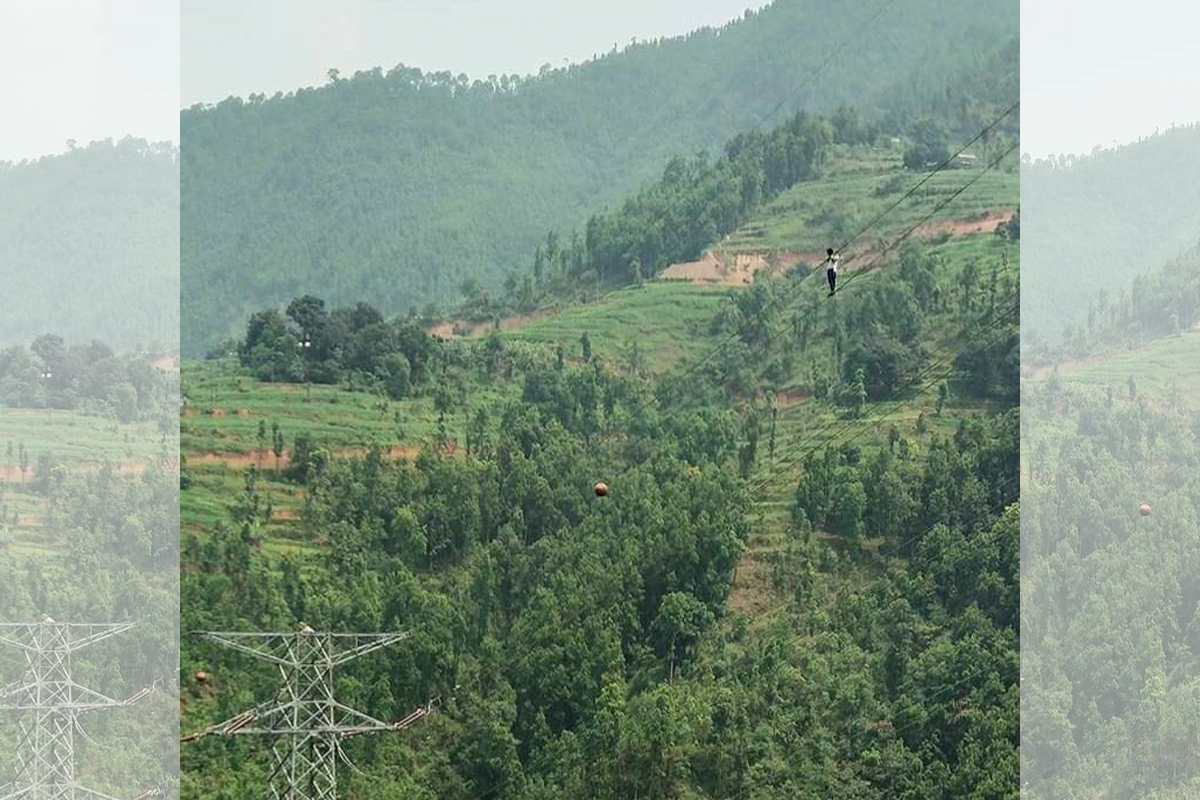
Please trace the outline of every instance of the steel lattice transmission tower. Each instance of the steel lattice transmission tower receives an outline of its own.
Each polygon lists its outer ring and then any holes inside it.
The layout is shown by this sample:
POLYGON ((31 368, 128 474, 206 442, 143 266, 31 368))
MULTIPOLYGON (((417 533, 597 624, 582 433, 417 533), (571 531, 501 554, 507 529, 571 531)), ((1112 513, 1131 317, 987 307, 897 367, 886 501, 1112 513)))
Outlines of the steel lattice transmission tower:
POLYGON ((317 632, 305 625, 295 632, 238 633, 234 632, 200 632, 206 639, 277 665, 284 681, 275 699, 183 738, 184 743, 210 735, 266 735, 272 739, 272 768, 269 779, 271 800, 337 800, 337 762, 350 763, 342 749, 343 739, 365 733, 404 730, 428 714, 433 704, 416 709, 398 722, 386 723, 338 702, 334 696, 334 669, 360 657, 408 638, 409 632, 370 634, 317 632))
POLYGON ((0 644, 21 650, 26 658, 27 670, 23 680, 0 689, 0 711, 18 712, 21 716, 17 754, 17 773, 13 782, 0 787, 0 800, 74 800, 85 796, 108 798, 103 794, 79 785, 75 779, 75 733, 82 732, 78 720, 79 715, 94 710, 132 705, 151 693, 154 688, 144 688, 125 701, 118 701, 76 683, 72 677, 72 656, 81 649, 131 629, 135 624, 82 624, 62 623, 45 616, 40 623, 0 623, 0 644))

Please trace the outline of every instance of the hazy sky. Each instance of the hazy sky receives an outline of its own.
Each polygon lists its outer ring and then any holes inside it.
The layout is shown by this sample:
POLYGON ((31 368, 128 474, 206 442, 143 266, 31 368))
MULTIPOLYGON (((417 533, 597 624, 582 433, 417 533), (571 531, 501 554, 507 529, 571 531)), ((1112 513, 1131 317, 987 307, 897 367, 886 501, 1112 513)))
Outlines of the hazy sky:
POLYGON ((1021 128, 1022 150, 1038 158, 1053 153, 1089 153, 1094 146, 1126 143, 1172 125, 1200 121, 1200 72, 1196 54, 1200 40, 1200 12, 1194 4, 1168 0, 1139 0, 1135 3, 1091 0, 1026 0, 1021 6, 1021 128))
POLYGON ((183 64, 182 98, 184 106, 258 92, 268 93, 325 83, 328 69, 337 67, 344 75, 381 65, 386 70, 401 62, 428 71, 448 70, 481 79, 491 74, 536 72, 545 62, 561 66, 565 58, 575 63, 629 42, 632 35, 642 39, 682 34, 700 26, 721 24, 765 3, 759 0, 333 0, 181 0, 183 64))
POLYGON ((131 135, 155 141, 178 141, 179 51, 179 8, 175 0, 0 0, 0 160, 17 160, 65 151, 67 139, 76 139, 81 145, 93 140, 131 135))
MULTIPOLYGON (((704 24, 721 24, 763 0, 340 0, 57 0, 0 0, 0 158, 13 160, 62 151, 68 138, 80 141, 129 135, 178 141, 178 108, 195 102, 323 83, 330 66, 345 72, 402 62, 428 70, 447 69, 483 78, 489 73, 534 72, 544 63, 575 62, 638 38, 680 34, 704 24)), ((1142 0, 1134 5, 1106 0, 1040 0, 1022 3, 1022 149, 1036 156, 1060 152, 1088 152, 1095 146, 1130 141, 1161 127, 1200 120, 1200 74, 1193 54, 1200 11, 1176 0, 1142 0)))

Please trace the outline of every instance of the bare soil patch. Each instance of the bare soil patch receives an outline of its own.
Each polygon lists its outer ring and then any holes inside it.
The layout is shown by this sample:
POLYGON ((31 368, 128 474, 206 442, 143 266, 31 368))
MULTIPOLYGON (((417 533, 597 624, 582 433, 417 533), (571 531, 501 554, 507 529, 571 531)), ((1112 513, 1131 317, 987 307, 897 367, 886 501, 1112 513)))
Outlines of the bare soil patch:
POLYGON ((23 477, 29 478, 33 472, 33 468, 32 464, 23 476, 19 466, 14 466, 0 465, 0 479, 7 483, 20 483, 23 477))
POLYGON ((707 253, 698 261, 675 264, 663 271, 661 279, 684 279, 699 283, 713 283, 730 286, 746 285, 752 282, 757 274, 764 271, 768 274, 786 266, 777 259, 772 268, 772 261, 762 254, 727 254, 716 251, 707 253))
MULTIPOLYGON (((200 453, 186 456, 190 464, 219 464, 232 469, 247 469, 252 466, 274 469, 276 465, 275 455, 272 449, 242 453, 200 453)), ((386 449, 385 456, 390 459, 417 458, 425 448, 421 445, 395 445, 386 449)), ((335 455, 341 457, 364 457, 369 451, 368 447, 347 447, 334 450, 335 455)), ((290 461, 290 451, 284 449, 277 464, 281 469, 287 467, 290 461)), ((449 455, 456 455, 463 451, 457 443, 451 442, 443 452, 449 455)))
POLYGON ((810 389, 791 389, 786 391, 777 393, 776 400, 779 409, 782 410, 797 404, 813 397, 813 391, 810 389))
POLYGON ((173 372, 178 372, 180 368, 180 359, 178 355, 171 355, 158 358, 151 361, 151 366, 164 371, 173 372))
POLYGON ((1022 379, 1037 381, 1055 374, 1066 375, 1079 371, 1087 367, 1104 361, 1108 356, 1091 356, 1083 359, 1061 362, 1056 365, 1047 365, 1035 367, 1021 367, 1020 375, 1022 379))
MULTIPOLYGON (((674 264, 663 271, 661 279, 689 280, 698 283, 713 283, 731 286, 741 286, 751 283, 756 275, 769 269, 773 260, 775 272, 785 270, 802 263, 817 265, 824 261, 826 254, 822 251, 803 252, 781 251, 771 257, 763 253, 726 254, 719 251, 707 252, 699 261, 674 264)), ((927 223, 914 230, 913 236, 927 239, 946 233, 954 237, 993 232, 999 224, 1009 222, 1015 213, 1010 209, 1003 209, 967 219, 943 220, 927 223)), ((843 267, 851 269, 878 248, 863 248, 849 254, 843 254, 843 267)))
MULTIPOLYGON (((480 338, 487 335, 495 325, 492 321, 445 320, 426 327, 426 334, 445 339, 465 339, 480 338)), ((499 328, 503 331, 511 331, 520 329, 535 321, 552 316, 554 312, 549 310, 539 310, 533 312, 501 318, 499 328)))
MULTIPOLYGON (((0 465, 0 481, 20 485, 24 483, 30 483, 36 479, 36 466, 31 464, 23 476, 18 466, 0 465)), ((144 472, 149 465, 143 462, 121 462, 109 465, 117 475, 138 475, 144 472)), ((70 473, 87 473, 92 474, 100 472, 105 465, 97 462, 82 462, 63 464, 70 473)), ((167 465, 178 467, 177 462, 172 461, 167 465)))
POLYGON ((914 231, 914 235, 924 239, 948 232, 953 238, 972 234, 994 232, 999 224, 1010 222, 1015 212, 1009 208, 1001 211, 990 212, 974 219, 950 220, 943 220, 927 223, 919 227, 914 231))
POLYGON ((768 566, 757 559, 755 551, 747 550, 740 559, 735 571, 734 582, 729 598, 730 607, 733 611, 750 616, 759 615, 771 607, 773 584, 768 566))
MULTIPOLYGON (((222 464, 228 467, 239 469, 244 469, 258 465, 274 467, 276 463, 274 452, 270 450, 263 450, 237 454, 223 453, 203 453, 186 456, 191 464, 222 464)), ((289 463, 290 451, 284 450, 279 460, 280 468, 286 467, 289 463)))

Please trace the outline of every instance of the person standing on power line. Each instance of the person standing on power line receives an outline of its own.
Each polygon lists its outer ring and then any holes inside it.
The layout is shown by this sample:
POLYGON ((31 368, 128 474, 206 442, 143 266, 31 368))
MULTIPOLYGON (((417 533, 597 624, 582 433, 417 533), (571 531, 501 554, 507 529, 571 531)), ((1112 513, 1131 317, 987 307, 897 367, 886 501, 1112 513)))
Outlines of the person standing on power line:
POLYGON ((831 248, 827 248, 827 257, 825 261, 827 278, 830 290, 830 297, 836 292, 836 285, 838 268, 840 260, 840 254, 836 252, 831 248))

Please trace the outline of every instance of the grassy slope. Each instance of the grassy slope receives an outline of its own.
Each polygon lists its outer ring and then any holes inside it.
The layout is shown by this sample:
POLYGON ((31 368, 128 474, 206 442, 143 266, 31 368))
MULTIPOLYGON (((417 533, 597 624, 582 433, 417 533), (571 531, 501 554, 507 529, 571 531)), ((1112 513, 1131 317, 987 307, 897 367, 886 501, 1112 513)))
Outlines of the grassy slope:
MULTIPOLYGON (((182 448, 196 483, 182 496, 183 531, 201 533, 227 517, 233 499, 244 484, 243 470, 256 460, 258 420, 278 421, 289 445, 297 432, 310 432, 331 448, 347 454, 374 442, 407 456, 433 435, 437 417, 428 398, 391 403, 382 411, 379 398, 332 387, 312 387, 312 402, 305 401, 305 386, 260 384, 214 363, 184 362, 184 390, 193 401, 182 422, 182 448)), ((730 289, 722 286, 675 281, 659 281, 610 293, 601 302, 569 307, 501 333, 507 339, 550 346, 561 343, 570 355, 579 354, 581 334, 587 332, 599 359, 622 361, 627 341, 635 338, 642 344, 647 368, 657 374, 679 370, 710 352, 716 342, 706 324, 730 289)), ((744 561, 735 604, 766 589, 752 585, 761 559, 780 546, 803 453, 832 439, 870 448, 886 437, 888 424, 897 424, 917 447, 934 434, 952 432, 960 415, 981 413, 981 406, 950 403, 939 418, 935 413, 935 391, 872 406, 867 422, 845 424, 827 406, 799 396, 781 401, 775 459, 767 456, 764 438, 759 467, 753 479, 761 522, 744 561), (917 437, 913 426, 922 411, 930 424, 926 437, 917 437)), ((873 218, 919 178, 900 169, 895 154, 875 152, 870 158, 840 163, 826 179, 792 189, 729 239, 744 252, 765 240, 772 249, 800 249, 830 240, 838 221, 825 212, 829 204, 855 205, 860 218, 873 218), (875 198, 873 188, 890 183, 900 187, 892 194, 875 198)), ((312 548, 316 543, 303 541, 293 518, 304 500, 298 488, 273 477, 274 456, 268 452, 261 460, 265 472, 258 486, 274 505, 275 517, 266 534, 265 547, 278 552, 312 548)), ((958 220, 1017 206, 1018 176, 991 172, 936 216, 934 220, 958 220)), ((948 265, 943 280, 949 283, 966 260, 1006 257, 1011 270, 1017 268, 1020 249, 986 232, 942 241, 934 247, 948 265)), ((945 194, 972 177, 966 170, 940 174, 873 231, 882 236, 896 235, 928 213, 945 194)), ((951 358, 958 348, 957 327, 947 317, 944 337, 936 342, 934 359, 951 358)), ((519 395, 519 387, 499 385, 472 399, 472 404, 519 395)), ((449 431, 462 442, 465 421, 460 413, 450 420, 449 431)), ((823 359, 819 343, 803 358, 823 359)))
MULTIPOLYGON (((1111 387, 1115 402, 1128 403, 1128 381, 1131 376, 1136 384, 1139 397, 1159 406, 1167 407, 1172 399, 1172 386, 1179 388, 1175 396, 1180 408, 1187 411, 1200 411, 1200 344, 1200 331, 1190 331, 1179 335, 1155 340, 1135 350, 1063 365, 1057 370, 1040 370, 1023 381, 1023 389, 1057 378, 1062 384, 1088 388, 1101 394, 1111 387)), ((1062 443, 1077 436, 1075 427, 1062 425, 1061 419, 1028 415, 1024 417, 1026 432, 1022 440, 1022 472, 1028 474, 1036 451, 1043 441, 1051 452, 1056 452, 1062 443)))
MULTIPOLYGON (((15 508, 21 521, 7 536, 16 554, 34 554, 51 551, 61 545, 54 535, 41 527, 46 499, 32 490, 39 456, 47 455, 70 470, 94 470, 107 463, 125 472, 136 471, 159 455, 161 435, 155 422, 119 423, 115 421, 73 412, 55 411, 48 415, 44 412, 0 407, 0 478, 4 483, 6 502, 10 515, 15 508), (18 452, 22 442, 28 452, 29 468, 23 476, 20 470, 18 452), (15 452, 10 459, 6 453, 10 441, 15 452)), ((174 436, 168 438, 168 452, 174 453, 174 436)))
MULTIPOLYGON (((1178 386, 1179 409, 1184 413, 1200 413, 1200 330, 1154 340, 1138 349, 1062 365, 1058 370, 1040 370, 1022 380, 1022 392, 1057 379, 1070 396, 1103 398, 1110 387, 1117 408, 1143 402, 1152 407, 1167 408, 1172 400, 1171 384, 1178 386), (1138 400, 1129 399, 1128 378, 1136 381, 1138 400)), ((1157 561, 1170 545, 1149 533, 1144 523, 1127 527, 1121 542, 1087 556, 1083 566, 1076 566, 1077 575, 1056 580, 1080 579, 1081 593, 1048 601, 1044 596, 1033 598, 1048 607, 1030 613, 1030 619, 1041 626, 1060 608, 1071 604, 1080 608, 1115 605, 1129 588, 1122 584, 1126 571, 1144 568, 1144 560, 1157 561), (1124 562, 1124 569, 1112 566, 1124 562)), ((1038 453, 1045 447, 1050 467, 1060 479, 1089 481, 1090 476, 1059 475, 1056 460, 1062 446, 1087 440, 1078 432, 1079 412, 1075 403, 1064 402, 1057 412, 1023 414, 1021 443, 1022 483, 1025 487, 1038 453)), ((1166 475, 1167 461, 1148 461, 1129 475, 1125 496, 1109 498, 1094 512, 1137 521, 1133 504, 1149 500, 1157 510, 1164 488, 1173 482, 1166 475)), ((1196 663, 1187 661, 1186 652, 1164 666, 1172 673, 1163 703, 1188 702, 1187 689, 1195 681, 1196 663)), ((1039 787, 1051 785, 1054 780, 1085 782, 1083 776, 1096 770, 1072 764, 1061 771, 1034 773, 1039 787)), ((1170 800, 1196 796, 1200 784, 1193 776, 1184 786, 1155 789, 1145 796, 1149 800, 1170 800)), ((1143 674, 1123 673, 1109 689, 1115 695, 1131 691, 1138 681, 1152 681, 1154 669, 1143 674)), ((1048 497, 1034 496, 1026 510, 1031 514, 1051 513, 1050 505, 1060 501, 1053 489, 1048 497)), ((1105 756, 1107 743, 1100 739, 1083 739, 1079 749, 1094 758, 1105 756)), ((1035 586, 1045 585, 1036 576, 1048 565, 1030 560, 1028 578, 1023 560, 1023 581, 1035 586)), ((1061 652, 1071 652, 1084 645, 1070 638, 1079 632, 1059 630, 1061 652)), ((1051 688, 1045 675, 1035 677, 1028 688, 1044 695, 1051 688)), ((1027 645, 1034 658, 1042 659, 1055 647, 1047 643, 1027 645)), ((1117 796, 1110 787, 1085 794, 1090 797, 1117 796)), ((1100 661, 1119 658, 1118 651, 1101 653, 1100 661)), ((1042 736, 1029 746, 1040 750, 1048 745, 1042 736)), ((1156 571, 1156 580, 1174 581, 1173 576, 1156 571)), ((1185 536, 1174 521, 1171 537, 1185 536)), ((1128 742, 1120 750, 1130 750, 1128 742)), ((1128 624, 1119 619, 1114 625, 1128 624)))
MULTIPOLYGON (((910 188, 924 177, 903 169, 900 150, 880 148, 841 148, 828 159, 822 179, 799 184, 769 203, 752 219, 709 250, 730 254, 819 253, 832 244, 839 243, 878 220, 846 253, 850 270, 869 262, 871 249, 908 231, 932 212, 949 195, 976 175, 977 170, 948 170, 935 175, 895 209, 887 210, 910 188)), ((505 322, 510 338, 539 342, 561 342, 578 350, 580 336, 587 331, 599 356, 619 359, 631 337, 644 343, 648 369, 656 374, 704 353, 707 343, 690 334, 709 319, 729 289, 718 285, 656 280, 639 288, 629 287, 606 295, 600 303, 545 309, 528 322, 514 318, 505 322)), ((1019 174, 992 170, 934 215, 928 224, 977 220, 982 216, 1013 211, 1019 200, 1019 174)), ((487 326, 462 324, 472 329, 470 336, 484 335, 487 326)), ((918 236, 926 239, 938 232, 922 230, 918 236)))
POLYGON ((703 324, 710 319, 729 292, 728 288, 677 281, 661 281, 623 289, 606 295, 601 302, 567 308, 563 312, 537 320, 509 335, 511 339, 546 344, 562 343, 579 352, 581 336, 586 332, 591 340, 594 353, 602 359, 617 361, 622 360, 628 342, 636 340, 643 349, 648 370, 661 374, 680 362, 687 363, 702 356, 708 343, 703 335, 703 324))
POLYGON ((211 109, 189 109, 182 113, 182 171, 188 218, 182 242, 185 350, 196 355, 238 324, 240 314, 304 290, 343 304, 368 295, 390 313, 428 302, 456 303, 462 279, 471 276, 494 285, 513 267, 527 268, 547 229, 569 230, 659 175, 669 156, 705 148, 716 153, 730 137, 764 119, 773 126, 801 107, 820 114, 848 103, 873 116, 893 108, 917 116, 942 99, 946 79, 964 82, 976 96, 1013 94, 993 85, 992 71, 1015 72, 1017 4, 914 0, 885 9, 877 2, 782 0, 723 28, 632 47, 527 83, 518 93, 450 95, 449 89, 410 89, 395 80, 366 74, 275 99, 229 100, 211 109), (826 48, 851 36, 857 45, 801 93, 796 87, 831 55, 826 48))
MULTIPOLYGON (((955 389, 940 416, 936 410, 937 386, 950 371, 953 359, 961 346, 961 336, 953 315, 947 315, 938 327, 942 334, 931 342, 930 373, 924 381, 895 398, 871 404, 862 420, 843 419, 829 406, 805 397, 794 403, 785 390, 778 413, 775 457, 771 457, 760 440, 760 459, 752 479, 757 526, 740 564, 732 601, 735 607, 753 611, 765 608, 770 590, 763 580, 773 553, 784 550, 795 489, 802 475, 801 465, 808 452, 851 443, 870 453, 887 446, 888 428, 894 424, 919 456, 933 437, 952 435, 961 417, 992 411, 986 404, 955 399, 955 389), (926 420, 926 433, 918 434, 916 422, 923 413, 926 420)), ((1019 247, 1012 243, 1003 244, 990 234, 977 234, 937 244, 932 250, 945 258, 946 272, 939 277, 944 286, 953 283, 959 270, 968 260, 1004 254, 1011 270, 1019 269, 1019 247)), ((876 542, 868 531, 866 546, 874 547, 876 542)), ((826 357, 822 351, 808 357, 818 361, 826 357)))
MULTIPOLYGON (((375 444, 387 448, 396 455, 412 453, 435 434, 437 417, 431 397, 387 403, 377 396, 336 387, 259 383, 228 365, 214 362, 183 362, 183 387, 190 400, 181 420, 181 448, 194 484, 181 495, 181 523, 184 534, 204 532, 228 517, 232 499, 244 488, 245 472, 250 465, 260 466, 259 490, 273 505, 274 517, 265 537, 266 548, 285 552, 307 546, 297 539, 291 521, 304 504, 302 491, 276 474, 276 458, 270 446, 272 425, 277 422, 287 445, 278 466, 286 466, 287 455, 297 434, 304 434, 340 455, 351 455, 375 444), (266 423, 268 437, 264 452, 257 435, 260 420, 266 423)), ((472 404, 490 404, 515 389, 501 386, 477 392, 469 398, 472 404)), ((459 414, 448 417, 448 433, 462 442, 467 421, 459 414)))
MULTIPOLYGON (((819 252, 859 232, 896 202, 921 177, 901 167, 902 151, 880 149, 832 158, 822 180, 798 184, 768 204, 755 218, 729 236, 717 249, 733 253, 761 253, 786 250, 804 253, 819 252)), ((951 193, 976 175, 977 170, 946 170, 932 176, 920 189, 881 219, 858 242, 859 247, 896 236, 920 221, 951 193)), ((993 170, 983 175, 972 187, 947 204, 931 221, 976 219, 984 213, 1014 210, 1019 201, 1019 175, 993 170)))
POLYGON ((1172 386, 1177 387, 1179 404, 1184 408, 1200 411, 1200 337, 1200 331, 1194 330, 1175 336, 1159 339, 1135 350, 1120 353, 1104 358, 1066 365, 1059 369, 1059 377, 1062 382, 1113 388, 1116 394, 1125 394, 1130 376, 1135 380, 1139 394, 1163 402, 1169 401, 1172 386))

